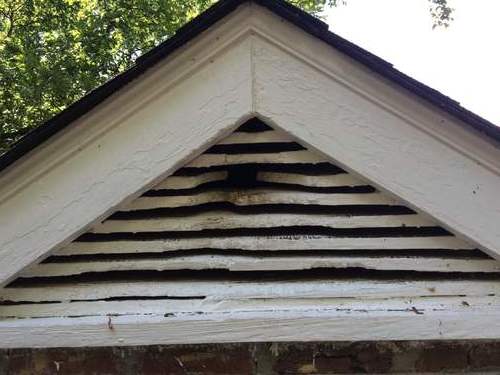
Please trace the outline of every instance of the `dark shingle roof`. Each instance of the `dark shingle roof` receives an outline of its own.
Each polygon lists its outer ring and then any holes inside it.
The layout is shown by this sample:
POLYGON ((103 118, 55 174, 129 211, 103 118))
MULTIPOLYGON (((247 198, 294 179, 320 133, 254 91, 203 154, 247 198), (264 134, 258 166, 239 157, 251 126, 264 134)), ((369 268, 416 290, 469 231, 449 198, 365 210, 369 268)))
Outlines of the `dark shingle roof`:
POLYGON ((464 108, 457 102, 397 70, 391 64, 328 30, 327 24, 283 0, 222 0, 178 30, 175 35, 139 58, 133 67, 97 88, 46 122, 24 136, 7 152, 0 156, 0 171, 6 168, 24 155, 86 113, 124 86, 142 74, 158 62, 230 13, 242 3, 252 1, 263 6, 302 29, 306 32, 318 38, 372 70, 452 115, 500 143, 500 128, 483 118, 464 108))

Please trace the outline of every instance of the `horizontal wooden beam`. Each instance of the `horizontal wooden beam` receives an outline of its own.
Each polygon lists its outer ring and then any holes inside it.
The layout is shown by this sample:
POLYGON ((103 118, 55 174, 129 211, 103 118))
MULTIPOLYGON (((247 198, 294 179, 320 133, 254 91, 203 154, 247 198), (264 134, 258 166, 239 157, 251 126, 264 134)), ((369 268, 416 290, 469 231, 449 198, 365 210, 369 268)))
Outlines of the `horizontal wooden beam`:
POLYGON ((130 271, 152 270, 156 271, 177 270, 211 270, 250 271, 276 271, 291 270, 360 268, 370 270, 412 271, 431 272, 451 272, 494 273, 500 272, 500 262, 493 259, 438 257, 429 258, 412 256, 402 256, 380 257, 325 255, 313 256, 274 256, 270 257, 258 256, 249 256, 201 255, 199 256, 186 256, 171 258, 146 259, 77 262, 43 263, 38 265, 30 271, 21 274, 22 277, 46 277, 75 275, 93 272, 130 271))
POLYGON ((473 247, 454 237, 447 236, 429 237, 389 238, 348 238, 300 235, 302 236, 282 236, 272 237, 262 236, 249 238, 245 237, 197 238, 138 241, 78 242, 73 242, 60 251, 58 255, 135 253, 142 252, 163 252, 206 248, 221 249, 230 249, 276 251, 287 250, 285 251, 304 250, 307 242, 307 250, 311 251, 328 249, 333 250, 354 250, 358 249, 371 250, 399 250, 403 249, 436 250, 438 256, 440 250, 471 250, 473 247))
POLYGON ((335 297, 368 299, 381 298, 404 298, 431 296, 436 297, 465 295, 470 296, 500 295, 500 283, 496 280, 444 280, 440 279, 430 280, 401 280, 397 279, 377 280, 349 279, 318 279, 310 281, 293 279, 271 282, 267 281, 231 280, 208 281, 204 280, 142 281, 128 281, 103 283, 99 282, 91 282, 71 284, 6 288, 0 292, 0 299, 5 301, 30 302, 70 301, 74 300, 83 301, 113 299, 119 298, 124 299, 158 297, 170 297, 211 298, 221 300, 229 298, 314 298, 318 299, 335 297))
POLYGON ((0 348, 43 347, 126 346, 135 345, 215 343, 236 342, 337 341, 392 340, 492 339, 500 336, 500 325, 497 324, 498 314, 497 310, 483 310, 429 311, 424 313, 410 308, 403 311, 304 311, 284 312, 278 311, 255 313, 237 312, 177 315, 172 317, 160 315, 138 316, 70 318, 47 318, 6 321, 0 322, 0 348))

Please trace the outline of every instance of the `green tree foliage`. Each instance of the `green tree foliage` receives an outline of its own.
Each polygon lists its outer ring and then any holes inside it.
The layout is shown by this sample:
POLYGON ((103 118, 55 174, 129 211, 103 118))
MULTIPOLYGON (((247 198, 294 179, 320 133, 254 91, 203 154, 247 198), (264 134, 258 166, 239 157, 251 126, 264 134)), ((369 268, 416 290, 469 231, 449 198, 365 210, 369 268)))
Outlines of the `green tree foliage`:
MULTIPOLYGON (((110 78, 130 67, 138 56, 172 35, 183 24, 211 5, 216 0, 0 0, 0 154, 12 143, 28 131, 43 122, 110 78)), ((446 25, 451 18, 451 10, 444 0, 428 0, 431 5, 431 12, 437 26, 446 25)), ((346 0, 291 0, 292 3, 314 14, 318 14, 327 6, 335 6, 346 0)))

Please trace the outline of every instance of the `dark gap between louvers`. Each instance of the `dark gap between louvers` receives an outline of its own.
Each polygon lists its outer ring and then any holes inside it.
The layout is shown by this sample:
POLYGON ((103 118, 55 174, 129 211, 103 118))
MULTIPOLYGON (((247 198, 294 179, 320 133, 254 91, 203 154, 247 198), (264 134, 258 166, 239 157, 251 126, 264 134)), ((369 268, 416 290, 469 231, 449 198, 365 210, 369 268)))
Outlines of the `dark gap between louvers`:
POLYGON ((279 204, 239 205, 229 202, 212 202, 197 205, 177 207, 167 207, 147 209, 141 209, 129 211, 119 211, 111 215, 107 220, 120 220, 145 219, 167 217, 189 217, 196 214, 215 212, 223 212, 241 215, 278 214, 332 215, 333 216, 368 216, 401 215, 412 215, 416 214, 414 211, 404 206, 376 205, 342 205, 294 204, 279 204))
POLYGON ((75 303, 76 302, 96 302, 103 301, 101 302, 122 301, 135 301, 162 300, 202 300, 206 298, 205 296, 141 296, 136 296, 114 297, 99 298, 79 299, 72 299, 68 301, 51 300, 47 301, 14 301, 8 300, 0 301, 0 306, 4 306, 29 305, 33 304, 35 305, 58 304, 65 302, 75 303))
POLYGON ((228 180, 214 181, 203 183, 194 188, 182 189, 156 189, 150 190, 143 194, 143 197, 180 196, 191 196, 209 192, 219 192, 223 194, 234 192, 241 194, 246 193, 258 192, 263 190, 268 191, 272 191, 288 193, 299 192, 305 192, 321 194, 367 194, 376 192, 375 188, 368 185, 348 186, 309 186, 298 184, 269 182, 254 180, 242 180, 236 181, 228 180), (252 189, 252 191, 246 191, 246 189, 252 189))
POLYGON ((51 256, 42 261, 42 264, 114 261, 139 260, 166 260, 185 257, 202 256, 224 256, 231 257, 233 256, 255 258, 260 259, 271 258, 322 257, 326 256, 330 257, 353 258, 365 257, 374 259, 385 258, 389 261, 395 257, 407 257, 416 261, 420 259, 447 259, 451 260, 456 259, 472 260, 477 259, 493 259, 486 254, 478 250, 422 249, 373 250, 364 250, 360 249, 348 250, 254 250, 229 249, 189 249, 182 250, 159 252, 111 253, 56 255, 51 256))
POLYGON ((289 173, 310 176, 335 175, 337 174, 346 173, 344 170, 330 163, 324 162, 320 163, 252 163, 230 164, 206 167, 185 167, 181 168, 172 174, 172 176, 183 176, 187 177, 191 176, 195 176, 207 173, 221 171, 228 171, 232 169, 238 168, 248 172, 250 170, 254 170, 264 172, 289 173))
POLYGON ((388 237, 395 238, 420 237, 453 236, 443 228, 437 227, 385 227, 345 228, 334 228, 319 226, 291 226, 286 227, 246 228, 216 229, 208 229, 197 231, 174 231, 152 232, 126 232, 104 233, 86 233, 79 237, 76 241, 85 242, 90 242, 112 240, 139 240, 174 239, 236 237, 290 237, 307 235, 316 236, 325 236, 351 238, 381 238, 388 237))
POLYGON ((44 277, 20 277, 9 284, 6 288, 34 287, 43 287, 53 285, 71 285, 75 283, 124 282, 180 282, 184 281, 193 282, 211 281, 232 282, 294 282, 315 281, 330 282, 352 280, 364 280, 383 281, 387 280, 410 281, 471 280, 500 280, 500 273, 433 272, 404 270, 373 270, 362 268, 316 268, 303 270, 241 271, 230 271, 226 269, 189 270, 161 271, 150 270, 134 271, 120 271, 92 272, 75 275, 44 277))
POLYGON ((257 154, 277 154, 283 152, 290 152, 306 150, 307 149, 295 142, 268 142, 266 143, 250 143, 228 144, 217 144, 208 149, 204 154, 223 155, 234 155, 257 154))
POLYGON ((257 118, 252 118, 236 129, 236 132, 244 132, 251 133, 269 131, 273 131, 274 129, 267 125, 259 119, 257 118))

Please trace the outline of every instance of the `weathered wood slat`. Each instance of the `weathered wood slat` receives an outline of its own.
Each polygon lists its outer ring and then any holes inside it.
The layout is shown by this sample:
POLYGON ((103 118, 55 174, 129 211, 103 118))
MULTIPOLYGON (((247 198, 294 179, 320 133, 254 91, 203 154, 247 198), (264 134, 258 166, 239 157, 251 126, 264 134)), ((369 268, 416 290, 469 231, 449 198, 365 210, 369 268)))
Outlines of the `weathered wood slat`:
POLYGON ((238 144, 261 143, 289 142, 295 142, 290 136, 285 133, 278 131, 264 131, 266 132, 252 133, 235 132, 220 141, 218 144, 238 144))
POLYGON ((109 301, 62 302, 62 303, 27 304, 0 306, 0 319, 4 318, 51 317, 68 317, 110 315, 129 315, 152 314, 186 313, 192 311, 207 311, 217 308, 218 302, 209 302, 199 299, 179 299, 151 300, 145 299, 143 300, 109 301))
POLYGON ((309 236, 300 235, 285 237, 262 237, 244 238, 240 237, 222 238, 171 239, 148 241, 119 241, 97 242, 73 242, 55 253, 65 255, 111 253, 125 253, 158 252, 208 248, 221 249, 262 250, 269 251, 292 250, 335 250, 350 251, 359 249, 372 250, 429 249, 438 251, 443 249, 447 250, 474 249, 473 246, 455 237, 447 236, 443 237, 375 238, 337 238, 322 236, 309 236))
POLYGON ((0 348, 27 347, 33 348, 59 347, 120 346, 254 342, 364 341, 377 340, 469 340, 485 339, 494 340, 500 336, 500 328, 498 322, 498 308, 472 309, 464 307, 457 309, 431 309, 420 315, 414 309, 364 310, 359 311, 323 309, 285 311, 273 309, 255 312, 212 312, 197 314, 190 313, 177 315, 159 314, 130 315, 111 317, 112 329, 108 328, 110 316, 94 316, 74 318, 50 318, 9 320, 0 322, 0 348))
POLYGON ((428 280, 404 281, 395 279, 381 280, 365 280, 319 279, 314 281, 308 280, 296 280, 271 282, 247 281, 203 281, 199 280, 179 281, 144 281, 140 282, 76 283, 69 285, 53 285, 33 287, 4 288, 0 293, 0 299, 6 301, 26 301, 30 302, 96 300, 125 297, 130 298, 165 297, 175 298, 196 297, 209 297, 218 299, 233 298, 330 298, 334 297, 351 298, 385 298, 400 297, 407 298, 428 296, 484 296, 500 294, 500 283, 496 280, 489 281, 481 280, 428 280))
POLYGON ((286 184, 296 184, 305 186, 320 187, 345 186, 356 186, 367 185, 367 183, 347 173, 343 173, 331 175, 315 176, 311 176, 289 173, 267 172, 258 172, 257 176, 257 180, 266 182, 286 184))
MULTIPOLYGON (((330 175, 316 176, 310 176, 293 173, 263 172, 257 173, 257 180, 263 182, 297 185, 312 187, 327 187, 350 186, 365 186, 366 183, 348 174, 344 173, 330 175)), ((224 181, 228 175, 227 171, 216 171, 202 174, 195 176, 170 176, 151 190, 160 190, 169 189, 173 190, 192 189, 209 182, 224 181)))
POLYGON ((432 258, 401 256, 390 257, 320 256, 313 256, 303 257, 299 256, 271 257, 207 255, 200 255, 163 259, 95 261, 64 263, 47 263, 41 264, 22 274, 23 277, 42 277, 65 276, 94 272, 149 270, 161 271, 172 270, 190 270, 223 269, 233 271, 271 271, 276 270, 285 271, 321 268, 359 268, 375 270, 392 270, 438 272, 464 272, 485 273, 500 272, 500 262, 492 259, 432 258))
POLYGON ((217 171, 215 172, 211 172, 195 176, 172 176, 167 178, 161 183, 155 186, 152 190, 171 189, 177 190, 182 189, 190 189, 195 188, 200 185, 208 182, 221 181, 225 180, 228 174, 227 171, 217 171))
POLYGON ((210 191, 194 195, 180 196, 150 197, 142 197, 138 198, 127 207, 122 209, 122 211, 129 211, 147 209, 180 207, 187 206, 193 206, 207 203, 218 202, 228 202, 238 205, 283 204, 307 204, 330 205, 394 205, 398 203, 395 200, 380 193, 356 194, 323 194, 304 192, 296 192, 276 191, 265 189, 243 189, 231 191, 210 191))
POLYGON ((197 231, 209 229, 254 228, 261 228, 295 226, 321 226, 335 228, 394 227, 415 227, 434 226, 433 222, 417 214, 406 215, 360 216, 309 215, 305 214, 275 214, 271 213, 248 215, 220 212, 209 212, 183 218, 175 217, 165 217, 153 219, 133 220, 108 220, 92 229, 92 233, 137 232, 171 231, 197 231))
POLYGON ((223 165, 231 165, 251 163, 282 163, 286 164, 293 163, 318 163, 327 162, 327 159, 312 153, 306 150, 268 154, 245 154, 223 155, 217 155, 203 154, 185 166, 188 168, 196 168, 223 165))
POLYGON ((453 310, 464 311, 500 308, 500 298, 496 296, 472 296, 462 297, 450 296, 448 297, 422 297, 379 299, 317 298, 280 298, 256 299, 252 298, 240 299, 236 298, 220 299, 213 298, 199 299, 132 300, 118 301, 95 301, 13 305, 0 307, 0 318, 7 318, 76 317, 80 316, 137 315, 147 314, 170 315, 189 313, 193 311, 200 313, 254 311, 309 311, 314 310, 321 311, 367 311, 413 311, 416 315, 438 310, 443 311, 453 310))

